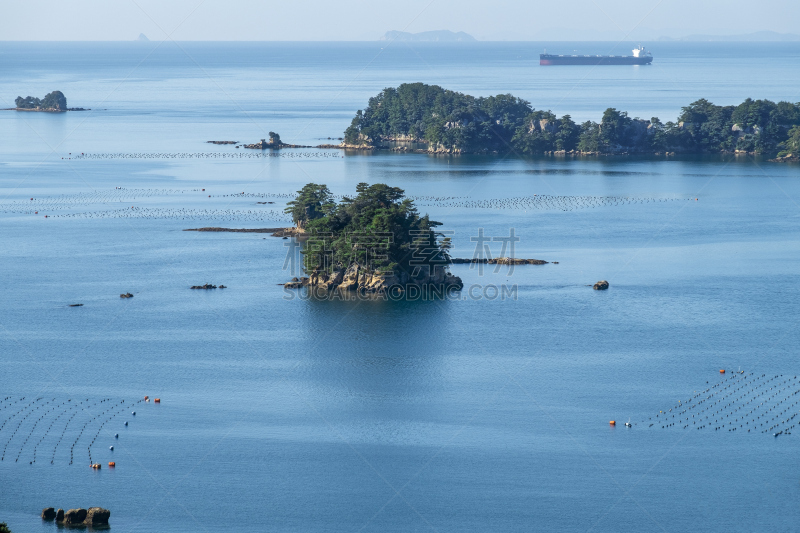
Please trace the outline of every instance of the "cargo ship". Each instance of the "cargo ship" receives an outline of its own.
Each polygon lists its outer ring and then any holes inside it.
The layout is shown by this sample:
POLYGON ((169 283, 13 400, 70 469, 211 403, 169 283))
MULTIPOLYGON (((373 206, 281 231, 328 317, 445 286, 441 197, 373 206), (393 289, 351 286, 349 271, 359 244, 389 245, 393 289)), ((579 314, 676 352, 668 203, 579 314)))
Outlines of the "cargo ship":
POLYGON ((641 46, 632 50, 633 55, 629 56, 576 55, 557 55, 544 53, 540 55, 540 65, 641 65, 650 64, 653 60, 651 53, 641 46))

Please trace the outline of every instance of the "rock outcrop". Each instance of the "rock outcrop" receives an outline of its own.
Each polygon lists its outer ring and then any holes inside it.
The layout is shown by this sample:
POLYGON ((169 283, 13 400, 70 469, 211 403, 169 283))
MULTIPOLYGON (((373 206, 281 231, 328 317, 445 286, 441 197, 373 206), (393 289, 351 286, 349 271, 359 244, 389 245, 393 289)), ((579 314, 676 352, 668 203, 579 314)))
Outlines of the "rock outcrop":
POLYGON ((352 263, 345 269, 340 269, 329 272, 314 272, 307 278, 295 278, 283 286, 287 288, 300 288, 304 286, 309 286, 319 293, 338 291, 348 292, 353 291, 370 294, 404 293, 410 285, 419 288, 436 287, 447 291, 452 290, 460 290, 463 286, 462 280, 448 272, 441 266, 433 267, 431 272, 422 272, 415 278, 404 272, 396 273, 382 273, 371 270, 357 263, 352 263))
POLYGON ((596 282, 593 287, 594 290, 606 290, 610 287, 608 281, 602 280, 597 282, 596 282))
POLYGON ((780 156, 769 160, 771 162, 780 162, 778 163, 787 162, 800 162, 800 155, 790 153, 784 156, 780 156))
POLYGON ((122 299, 128 298, 132 298, 134 295, 132 293, 128 292, 126 293, 124 293, 120 294, 120 298, 124 298, 122 299))
POLYGON ((274 132, 269 132, 269 141, 263 139, 258 143, 241 145, 245 148, 250 149, 255 149, 284 148, 312 148, 312 146, 287 144, 280 139, 280 135, 274 132))
POLYGON ((87 515, 88 510, 81 508, 77 509, 70 509, 64 513, 63 521, 63 525, 68 526, 82 525, 87 515))
POLYGON ((110 517, 110 510, 99 507, 92 507, 88 509, 83 525, 90 526, 107 525, 110 517))
POLYGON ((538 265, 548 264, 548 261, 536 259, 510 258, 508 257, 501 257, 497 258, 474 258, 470 259, 460 258, 451 258, 451 263, 456 264, 490 264, 513 265, 533 264, 538 265))
POLYGON ((107 526, 110 518, 110 510, 99 507, 90 507, 88 510, 83 508, 71 509, 65 512, 60 508, 56 514, 53 508, 44 509, 42 513, 42 518, 48 520, 55 519, 60 526, 75 527, 91 526, 89 527, 107 526))
POLYGON ((215 289, 219 288, 215 285, 211 285, 213 284, 205 283, 207 284, 201 285, 191 286, 190 289, 199 290, 204 290, 215 289))
POLYGON ((184 229, 183 231, 214 232, 252 233, 269 233, 273 236, 278 237, 284 237, 289 236, 302 237, 305 232, 302 228, 293 227, 279 228, 234 228, 212 227, 205 227, 201 228, 184 229))

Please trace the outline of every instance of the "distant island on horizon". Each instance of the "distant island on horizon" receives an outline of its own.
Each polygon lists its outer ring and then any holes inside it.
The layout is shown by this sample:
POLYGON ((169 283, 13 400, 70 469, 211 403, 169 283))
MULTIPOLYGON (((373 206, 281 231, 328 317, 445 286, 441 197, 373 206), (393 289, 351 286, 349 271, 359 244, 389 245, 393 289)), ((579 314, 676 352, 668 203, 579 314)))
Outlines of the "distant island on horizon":
POLYGON ((442 30, 428 31, 416 33, 411 33, 402 31, 392 30, 387 32, 378 40, 383 41, 425 42, 473 42, 477 41, 474 37, 464 32, 454 32, 447 30, 442 30))

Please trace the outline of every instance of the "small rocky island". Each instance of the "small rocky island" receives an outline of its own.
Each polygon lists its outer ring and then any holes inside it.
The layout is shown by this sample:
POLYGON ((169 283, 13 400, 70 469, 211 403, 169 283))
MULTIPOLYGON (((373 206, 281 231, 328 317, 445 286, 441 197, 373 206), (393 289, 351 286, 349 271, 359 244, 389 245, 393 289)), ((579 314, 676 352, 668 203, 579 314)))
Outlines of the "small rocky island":
POLYGON ((293 280, 286 284, 287 289, 307 286, 317 294, 324 295, 333 291, 356 291, 362 294, 402 294, 411 288, 435 290, 441 294, 462 288, 463 284, 460 278, 449 273, 451 241, 434 229, 442 224, 429 219, 428 215, 420 216, 412 200, 406 198, 403 189, 382 184, 358 183, 355 197, 345 197, 337 203, 327 186, 309 183, 300 190, 297 197, 288 203, 286 212, 290 214, 298 229, 307 234, 302 252, 303 269, 309 276, 293 280))
POLYGON ((110 510, 99 507, 91 507, 88 509, 80 508, 67 510, 66 512, 62 509, 55 510, 54 507, 42 509, 41 518, 46 521, 51 521, 55 520, 58 526, 74 527, 107 528, 110 515, 110 510))
POLYGON ((84 108, 67 108, 67 99, 61 91, 52 91, 46 95, 41 99, 31 96, 24 97, 18 96, 15 100, 16 108, 10 108, 10 110, 40 112, 52 112, 56 113, 70 111, 84 111, 84 108))
POLYGON ((269 133, 269 141, 263 139, 258 143, 241 145, 247 149, 258 149, 263 150, 267 149, 290 148, 311 148, 311 146, 289 144, 282 142, 279 134, 271 131, 269 133))

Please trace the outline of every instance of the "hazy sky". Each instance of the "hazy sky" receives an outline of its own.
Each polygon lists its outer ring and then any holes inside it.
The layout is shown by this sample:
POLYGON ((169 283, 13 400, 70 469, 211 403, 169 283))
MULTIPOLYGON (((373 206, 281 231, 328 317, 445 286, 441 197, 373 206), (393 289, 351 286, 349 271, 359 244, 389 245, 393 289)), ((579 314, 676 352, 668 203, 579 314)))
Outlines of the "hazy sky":
POLYGON ((421 31, 443 29, 468 32, 480 40, 624 39, 655 39, 663 35, 678 37, 693 33, 732 34, 769 30, 785 33, 800 32, 800 0, 768 0, 757 2, 750 0, 549 0, 406 0, 402 2, 375 0, 316 0, 275 2, 254 0, 28 0, 15 6, 8 4, 0 21, 0 40, 133 40, 142 32, 154 41, 169 37, 175 40, 375 40, 388 30, 421 31), (30 15, 8 13, 19 9, 30 15))

